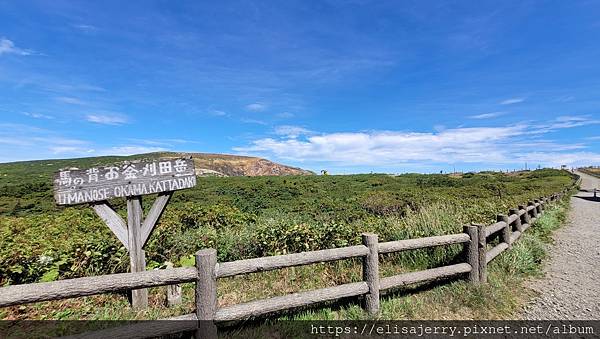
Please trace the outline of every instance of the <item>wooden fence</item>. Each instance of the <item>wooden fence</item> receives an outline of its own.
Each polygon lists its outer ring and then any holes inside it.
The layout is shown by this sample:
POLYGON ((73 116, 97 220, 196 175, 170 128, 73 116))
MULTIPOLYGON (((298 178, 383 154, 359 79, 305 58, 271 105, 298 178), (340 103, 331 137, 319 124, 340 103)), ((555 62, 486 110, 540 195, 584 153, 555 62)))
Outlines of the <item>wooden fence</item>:
MULTIPOLYGON (((508 215, 497 215, 497 222, 489 226, 472 224, 464 227, 463 233, 378 243, 377 234, 362 234, 362 245, 283 255, 218 263, 216 249, 206 249, 196 252, 196 267, 177 268, 71 279, 51 282, 9 286, 0 288, 0 307, 53 300, 86 296, 118 291, 184 283, 195 282, 195 313, 164 320, 194 320, 180 323, 180 326, 154 326, 133 325, 122 331, 111 329, 93 335, 101 337, 124 338, 156 336, 187 331, 196 331, 196 338, 215 338, 217 331, 216 323, 243 320, 348 297, 362 297, 364 309, 370 314, 376 314, 379 309, 379 292, 404 286, 464 275, 469 282, 475 284, 485 283, 487 278, 487 264, 510 247, 543 213, 549 203, 561 199, 572 187, 552 195, 534 200, 510 210, 508 215), (341 260, 351 258, 362 258, 363 281, 259 300, 223 307, 217 307, 217 279, 244 274, 274 270, 290 267, 341 260), (448 245, 463 244, 465 251, 465 262, 382 278, 379 275, 379 255, 383 254, 448 245), (491 247, 488 240, 499 236, 499 243, 491 247)), ((579 178, 573 187, 579 184, 579 178)))

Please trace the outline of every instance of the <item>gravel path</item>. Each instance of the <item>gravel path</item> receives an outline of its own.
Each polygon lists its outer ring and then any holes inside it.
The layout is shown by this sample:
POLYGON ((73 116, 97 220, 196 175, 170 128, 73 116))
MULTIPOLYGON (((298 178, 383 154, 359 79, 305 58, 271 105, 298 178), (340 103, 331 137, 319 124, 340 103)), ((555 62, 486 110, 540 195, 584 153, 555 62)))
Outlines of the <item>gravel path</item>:
POLYGON ((555 241, 550 250, 550 260, 545 269, 545 275, 542 279, 532 282, 530 287, 541 294, 525 307, 523 318, 528 319, 567 319, 571 320, 588 319, 600 319, 600 198, 594 200, 592 192, 585 192, 594 188, 600 188, 600 179, 578 172, 582 177, 581 191, 570 199, 572 208, 566 225, 554 234, 555 241))

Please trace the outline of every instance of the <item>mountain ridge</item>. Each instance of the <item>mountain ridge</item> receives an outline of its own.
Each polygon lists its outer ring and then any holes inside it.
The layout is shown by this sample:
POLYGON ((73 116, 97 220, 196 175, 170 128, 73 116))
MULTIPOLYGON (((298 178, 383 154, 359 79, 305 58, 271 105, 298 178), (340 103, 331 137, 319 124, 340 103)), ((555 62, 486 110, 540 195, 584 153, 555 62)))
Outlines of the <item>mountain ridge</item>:
POLYGON ((27 165, 32 170, 39 173, 51 171, 56 171, 62 168, 82 168, 134 160, 165 158, 190 157, 194 160, 197 176, 242 176, 295 175, 314 175, 315 173, 311 171, 275 162, 264 158, 249 156, 227 154, 192 152, 151 152, 125 156, 108 156, 73 158, 63 159, 45 159, 0 163, 0 171, 11 167, 27 165))

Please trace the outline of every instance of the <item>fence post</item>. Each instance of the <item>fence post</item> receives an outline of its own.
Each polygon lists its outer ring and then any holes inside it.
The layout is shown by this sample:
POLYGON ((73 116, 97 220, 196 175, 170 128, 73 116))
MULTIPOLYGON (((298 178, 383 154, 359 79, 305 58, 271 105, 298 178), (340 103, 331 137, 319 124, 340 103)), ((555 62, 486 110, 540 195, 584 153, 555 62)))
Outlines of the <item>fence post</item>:
POLYGON ((529 201, 528 204, 528 206, 534 206, 534 207, 531 211, 533 217, 537 218, 537 208, 535 208, 535 203, 533 201, 529 201))
POLYGON ((540 215, 541 215, 542 211, 542 206, 539 199, 534 199, 534 203, 540 204, 535 208, 536 212, 536 217, 540 215))
POLYGON ((216 274, 217 254, 215 249, 204 249, 197 252, 195 256, 198 273, 195 295, 196 313, 199 322, 195 337, 196 339, 205 338, 217 338, 217 329, 214 320, 217 304, 217 289, 216 274))
POLYGON ((472 269, 470 270, 468 279, 470 283, 477 285, 480 283, 479 272, 479 258, 478 245, 479 241, 478 230, 477 226, 469 225, 464 225, 463 228, 463 232, 469 235, 470 241, 465 244, 466 248, 466 253, 467 261, 471 266, 472 269))
POLYGON ((365 296, 365 310, 371 315, 377 314, 379 310, 379 290, 380 286, 379 279, 379 256, 378 251, 379 247, 377 234, 369 233, 362 233, 362 243, 368 248, 369 252, 363 259, 363 279, 367 284, 369 288, 369 292, 365 296))
POLYGON ((517 217, 515 221, 515 226, 516 230, 522 233, 523 232, 521 220, 519 214, 519 209, 517 209, 511 208, 513 209, 509 209, 509 215, 516 215, 517 217))
POLYGON ((505 222, 506 226, 502 229, 501 238, 502 242, 503 242, 509 245, 509 247, 511 246, 510 237, 511 233, 509 221, 508 216, 499 214, 498 216, 497 214, 497 221, 500 222, 505 222))
POLYGON ((479 224, 472 224, 477 227, 478 243, 478 259, 479 279, 480 283, 487 283, 487 266, 486 257, 487 247, 486 234, 485 230, 486 226, 479 224))
POLYGON ((526 212, 521 216, 522 218, 522 223, 530 224, 530 220, 528 211, 527 210, 527 206, 523 205, 520 205, 518 206, 519 210, 523 210, 526 212))

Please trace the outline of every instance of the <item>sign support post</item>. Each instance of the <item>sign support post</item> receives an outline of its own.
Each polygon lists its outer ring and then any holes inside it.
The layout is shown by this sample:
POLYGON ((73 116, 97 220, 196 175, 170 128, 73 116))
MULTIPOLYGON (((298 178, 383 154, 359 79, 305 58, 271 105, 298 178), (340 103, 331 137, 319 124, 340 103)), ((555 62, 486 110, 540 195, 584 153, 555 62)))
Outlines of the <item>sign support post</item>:
MULTIPOLYGON (((145 271, 146 265, 145 258, 145 254, 142 248, 142 236, 141 227, 143 215, 142 206, 142 200, 141 196, 127 197, 127 219, 129 252, 130 258, 131 272, 141 272, 145 271)), ((148 302, 148 290, 146 289, 131 290, 131 303, 133 308, 142 309, 147 308, 148 302)))
MULTIPOLYGON (((84 170, 75 169, 63 170, 56 174, 55 181, 55 199, 59 205, 69 205, 89 203, 96 213, 111 230, 129 252, 131 272, 143 272, 146 268, 145 253, 143 249, 172 196, 174 191, 193 187, 197 184, 193 160, 189 159, 165 159, 148 162, 127 163, 122 166, 109 166, 84 170), (127 203, 127 222, 110 206, 107 199, 125 196, 127 203), (159 193, 145 219, 142 207, 142 195, 159 193)), ((148 308, 148 289, 137 289, 131 291, 131 303, 133 308, 140 309, 148 308)))

